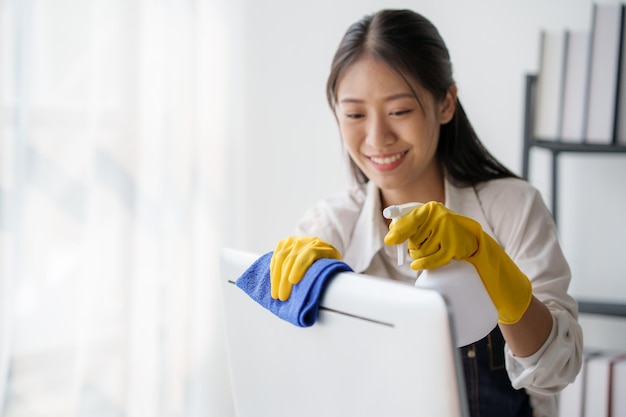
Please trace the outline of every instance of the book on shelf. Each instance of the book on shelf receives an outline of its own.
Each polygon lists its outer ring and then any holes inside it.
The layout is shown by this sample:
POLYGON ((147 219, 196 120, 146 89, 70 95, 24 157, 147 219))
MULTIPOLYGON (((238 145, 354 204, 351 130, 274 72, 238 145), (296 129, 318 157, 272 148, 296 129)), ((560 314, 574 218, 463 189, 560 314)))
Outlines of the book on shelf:
POLYGON ((611 408, 611 415, 614 417, 626 417, 626 357, 613 364, 612 376, 611 408))
MULTIPOLYGON (((583 405, 584 416, 609 416, 612 405, 615 399, 612 393, 614 381, 613 375, 615 365, 626 359, 626 353, 622 352, 612 353, 607 352, 600 355, 588 358, 586 365, 584 381, 585 391, 583 405)), ((623 396, 623 391, 618 395, 623 396)))
POLYGON ((589 31, 576 31, 566 30, 564 43, 565 55, 562 110, 561 115, 561 133, 560 137, 563 142, 577 143, 583 143, 585 135, 585 117, 587 94, 587 76, 589 69, 589 57, 590 35, 589 31))
POLYGON ((622 22, 621 45, 618 80, 618 84, 619 88, 617 100, 616 125, 616 135, 615 139, 617 144, 626 146, 626 22, 626 16, 624 16, 622 22))
POLYGON ((610 144, 614 142, 615 133, 617 101, 620 66, 620 50, 623 28, 624 4, 604 4, 594 3, 593 8, 593 14, 591 34, 590 56, 588 80, 588 97, 586 107, 586 121, 585 138, 587 143, 602 144, 610 144))
POLYGON ((535 93, 534 129, 533 134, 535 138, 554 141, 560 138, 560 125, 563 94, 563 75, 565 59, 565 50, 564 46, 565 38, 564 32, 545 31, 541 31, 540 45, 539 68, 535 93))

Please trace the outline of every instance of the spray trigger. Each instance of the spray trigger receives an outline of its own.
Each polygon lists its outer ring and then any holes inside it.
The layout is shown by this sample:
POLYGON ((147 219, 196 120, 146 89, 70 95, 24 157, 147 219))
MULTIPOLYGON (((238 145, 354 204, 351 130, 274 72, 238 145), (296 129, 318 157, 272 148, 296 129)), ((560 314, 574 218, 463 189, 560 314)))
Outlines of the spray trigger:
MULTIPOLYGON (((394 224, 397 220, 405 215, 410 213, 414 209, 423 205, 422 203, 414 202, 397 205, 393 205, 386 207, 383 211, 383 216, 386 218, 391 220, 391 224, 394 224)), ((407 251, 408 251, 408 245, 406 241, 402 243, 397 245, 397 264, 400 266, 404 264, 407 251)))

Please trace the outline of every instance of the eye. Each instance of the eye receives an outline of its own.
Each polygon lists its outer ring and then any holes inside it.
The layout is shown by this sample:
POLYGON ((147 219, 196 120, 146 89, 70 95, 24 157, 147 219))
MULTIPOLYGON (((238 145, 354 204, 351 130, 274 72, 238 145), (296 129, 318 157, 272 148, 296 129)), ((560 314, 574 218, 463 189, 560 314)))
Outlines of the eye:
POLYGON ((344 116, 349 119, 359 119, 364 117, 364 114, 356 112, 352 112, 348 113, 344 113, 344 116))
POLYGON ((406 110, 402 110, 391 112, 390 115, 393 116, 401 116, 409 113, 413 110, 409 109, 404 109, 406 110))

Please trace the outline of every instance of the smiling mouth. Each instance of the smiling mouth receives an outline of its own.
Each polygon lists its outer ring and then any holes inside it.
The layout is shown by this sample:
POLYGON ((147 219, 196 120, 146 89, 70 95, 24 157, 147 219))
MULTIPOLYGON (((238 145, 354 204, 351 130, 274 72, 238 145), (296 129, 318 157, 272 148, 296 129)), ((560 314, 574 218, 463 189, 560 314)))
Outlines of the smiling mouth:
POLYGON ((384 157, 380 157, 370 156, 369 159, 373 162, 378 165, 387 165, 392 164, 400 159, 405 156, 407 152, 406 151, 404 152, 384 157))

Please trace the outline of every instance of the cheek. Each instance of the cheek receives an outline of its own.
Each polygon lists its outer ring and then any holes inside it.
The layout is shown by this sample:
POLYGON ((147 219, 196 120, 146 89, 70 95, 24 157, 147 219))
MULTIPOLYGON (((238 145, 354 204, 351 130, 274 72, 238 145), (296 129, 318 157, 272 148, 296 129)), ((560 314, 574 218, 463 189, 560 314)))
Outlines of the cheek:
POLYGON ((340 131, 342 140, 345 148, 351 153, 358 151, 359 147, 362 142, 362 132, 358 129, 353 126, 340 126, 340 131))
POLYGON ((434 118, 433 115, 427 115, 420 119, 415 121, 413 125, 407 128, 408 131, 416 132, 420 132, 419 135, 422 139, 422 142, 427 143, 438 140, 440 125, 434 118))
POLYGON ((359 139, 359 134, 357 130, 353 128, 344 128, 346 127, 340 129, 343 147, 349 156, 350 160, 359 167, 362 171, 364 168, 362 165, 360 148, 363 141, 359 139))

